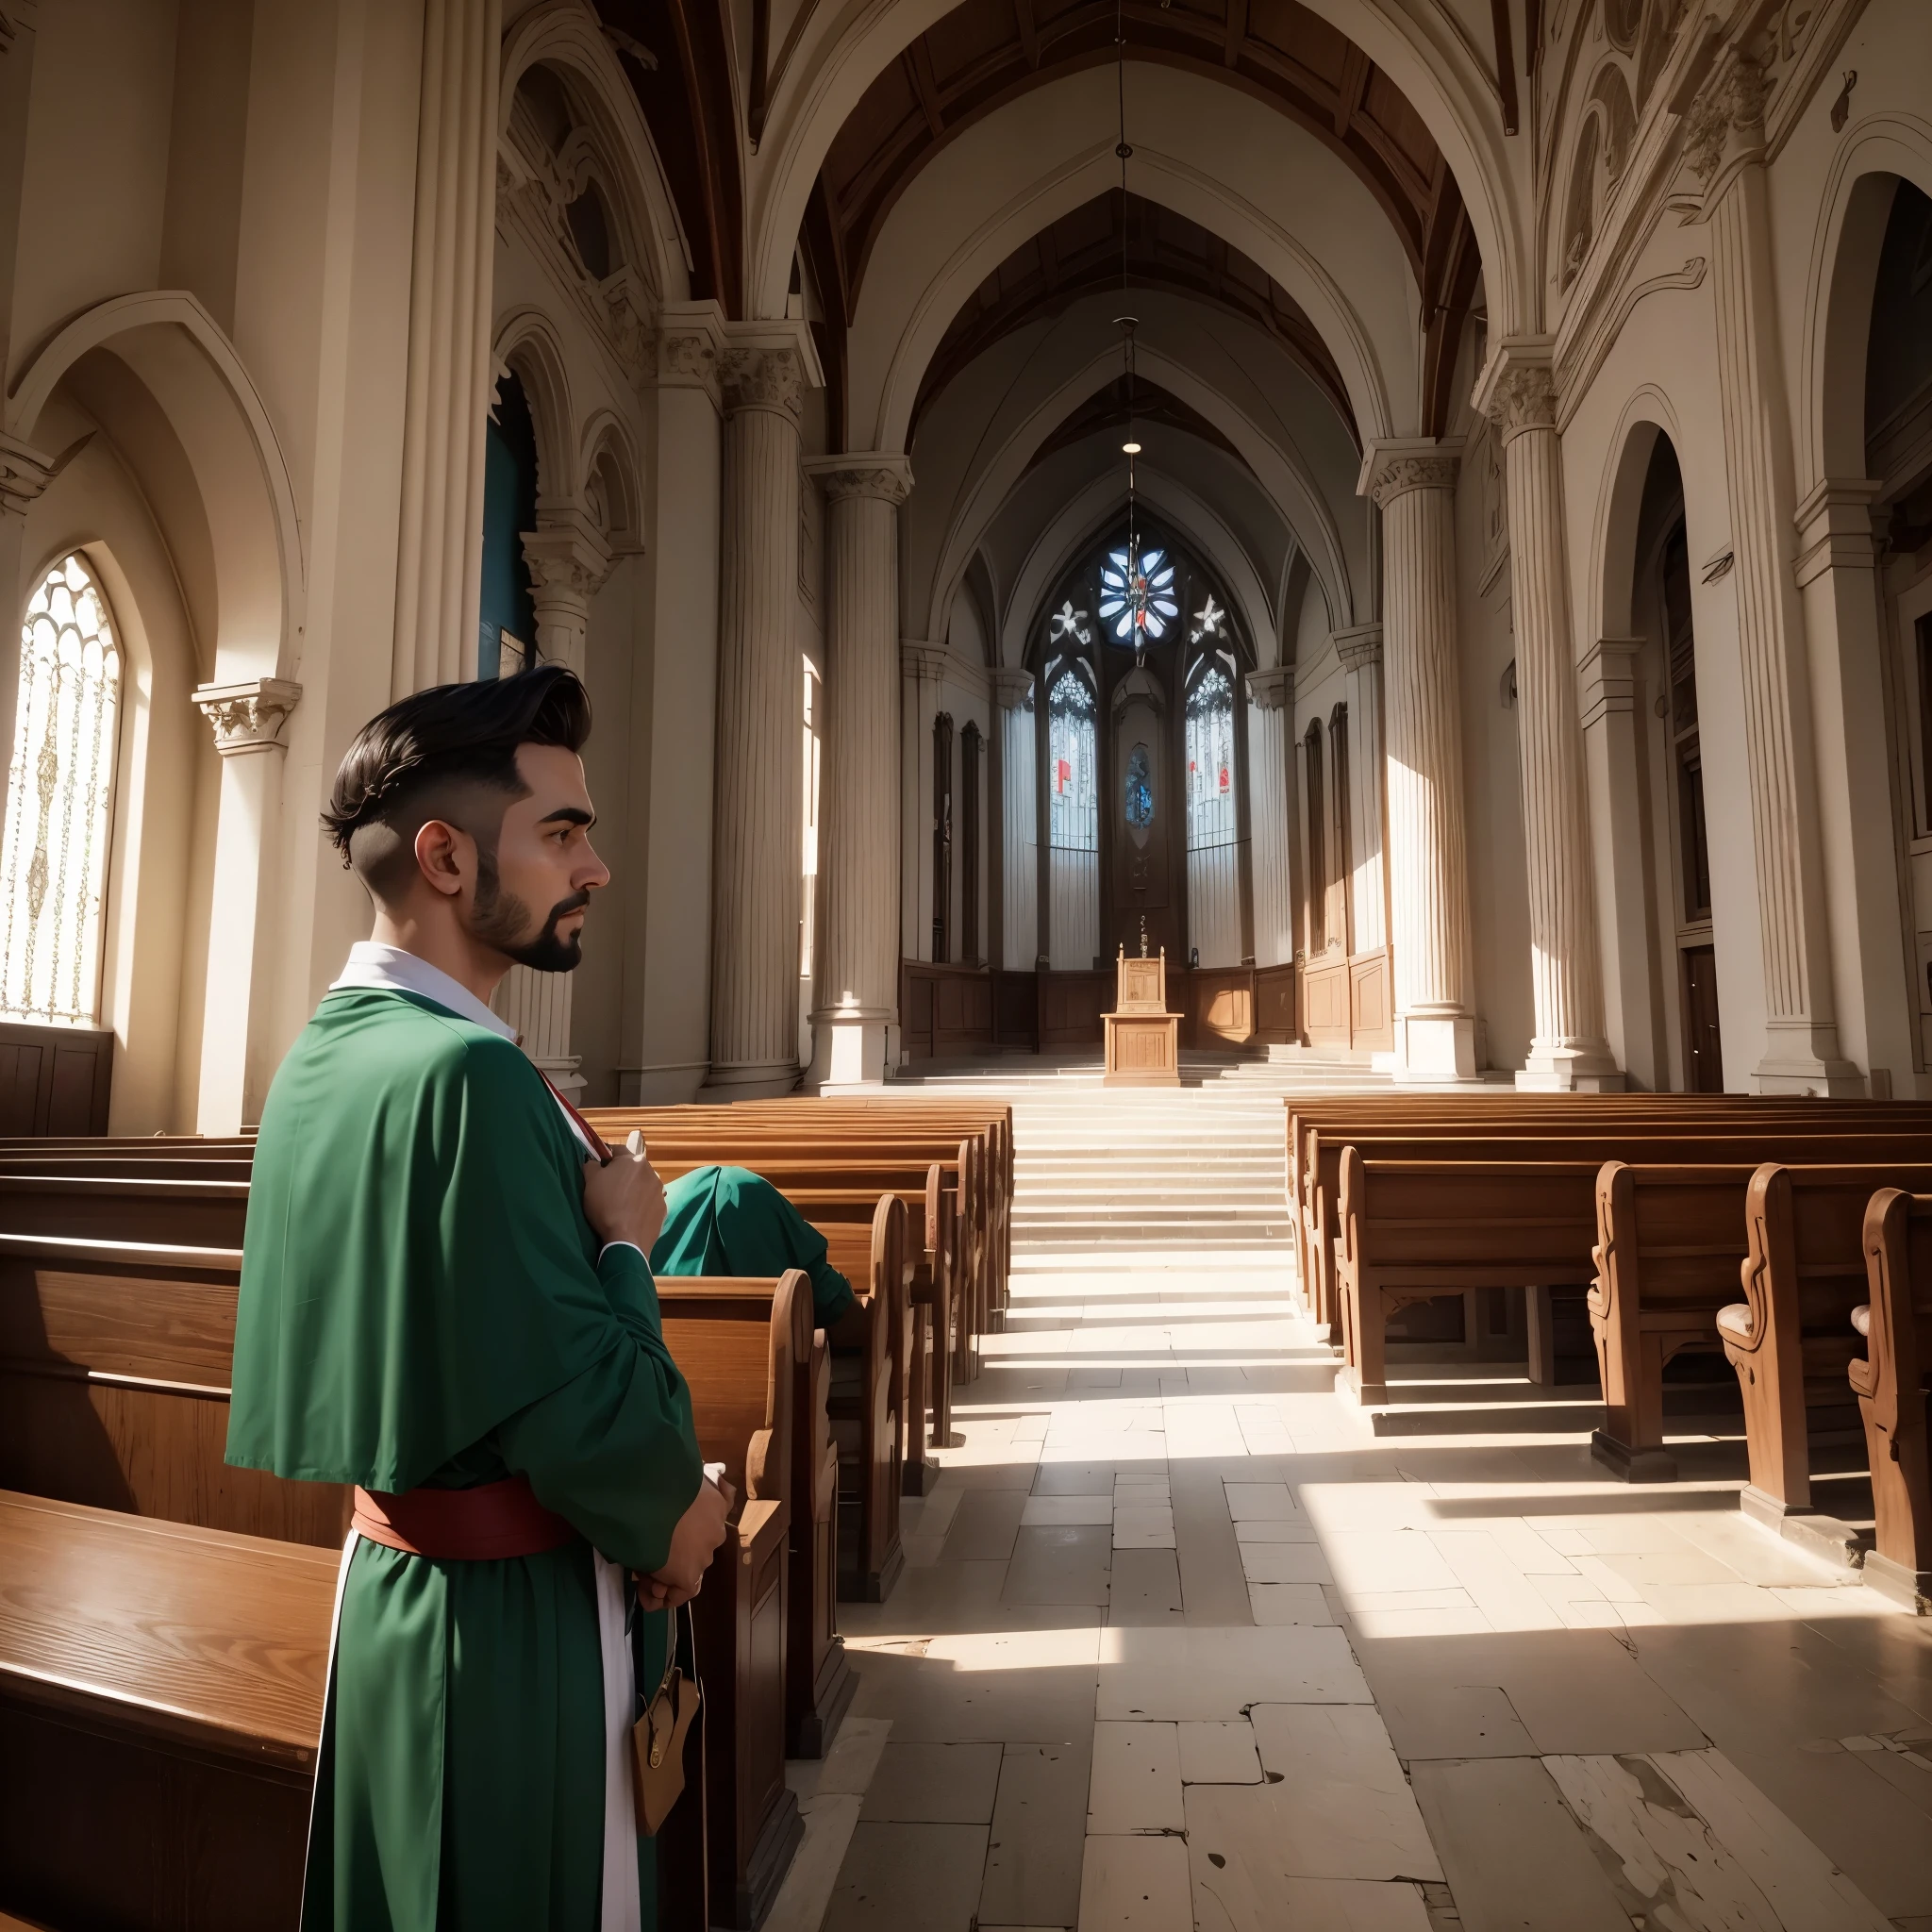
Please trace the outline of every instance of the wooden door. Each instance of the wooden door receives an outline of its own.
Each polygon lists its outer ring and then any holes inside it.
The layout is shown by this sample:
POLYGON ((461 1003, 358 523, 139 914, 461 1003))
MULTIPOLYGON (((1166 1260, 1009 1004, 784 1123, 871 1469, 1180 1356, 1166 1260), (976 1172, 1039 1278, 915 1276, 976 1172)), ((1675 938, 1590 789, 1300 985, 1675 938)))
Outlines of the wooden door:
POLYGON ((1714 946, 1707 945, 1683 950, 1687 1089, 1693 1092, 1723 1092, 1724 1089, 1721 1044, 1718 992, 1714 946))

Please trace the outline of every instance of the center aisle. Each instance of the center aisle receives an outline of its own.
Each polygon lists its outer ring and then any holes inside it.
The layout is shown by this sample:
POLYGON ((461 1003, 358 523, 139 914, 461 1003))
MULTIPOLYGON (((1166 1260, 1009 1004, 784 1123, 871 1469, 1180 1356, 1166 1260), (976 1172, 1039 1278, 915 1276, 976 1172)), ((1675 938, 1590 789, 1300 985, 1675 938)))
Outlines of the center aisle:
POLYGON ((1014 1101, 1017 1182, 1010 1315, 974 1383, 955 1390, 955 1436, 932 1495, 905 1505, 907 1569, 887 1605, 840 1607, 860 1692, 826 1763, 792 1767, 823 1875, 779 1902, 778 1932, 815 1891, 830 1929, 1319 1927, 1414 1932, 1463 1924, 1626 1928, 1657 1910, 1659 1888, 1712 1887, 1740 1909, 1723 1924, 1884 1926, 1885 1915, 1932 1914, 1932 1875, 1922 1854, 1932 1778, 1818 1740, 1817 1690, 1843 1695, 1842 1731, 1932 1736, 1932 1650, 1906 1621, 1739 1517, 1733 1484, 1640 1492, 1600 1478, 1576 1434, 1370 1439, 1333 1395, 1334 1357, 1295 1311, 1283 1191, 1283 1108, 1269 1082, 1236 1078, 1176 1093, 1117 1092, 1075 1078, 970 1087, 1014 1101), (1741 1674, 1734 1653, 1741 1624, 1764 1624, 1807 1688, 1741 1674), (1766 1871, 1827 1915, 1778 1917, 1766 1871))

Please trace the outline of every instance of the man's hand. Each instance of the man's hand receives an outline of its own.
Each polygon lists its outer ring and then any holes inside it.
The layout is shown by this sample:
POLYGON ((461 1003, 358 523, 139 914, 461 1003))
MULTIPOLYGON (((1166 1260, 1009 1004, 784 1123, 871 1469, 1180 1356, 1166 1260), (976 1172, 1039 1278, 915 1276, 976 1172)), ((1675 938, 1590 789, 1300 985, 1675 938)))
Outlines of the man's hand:
POLYGON ((607 1165, 592 1159, 585 1163, 583 1203, 587 1219, 603 1242, 633 1242, 648 1257, 662 1228, 666 1212, 664 1184, 649 1163, 641 1134, 633 1130, 625 1148, 616 1151, 607 1165))
POLYGON ((736 1495, 731 1486, 721 1479, 715 1486, 708 1479, 701 1481, 697 1494, 675 1528, 669 1559, 658 1573, 637 1578, 639 1602, 645 1609, 674 1608, 697 1595, 704 1572, 724 1536, 728 1513, 736 1495))

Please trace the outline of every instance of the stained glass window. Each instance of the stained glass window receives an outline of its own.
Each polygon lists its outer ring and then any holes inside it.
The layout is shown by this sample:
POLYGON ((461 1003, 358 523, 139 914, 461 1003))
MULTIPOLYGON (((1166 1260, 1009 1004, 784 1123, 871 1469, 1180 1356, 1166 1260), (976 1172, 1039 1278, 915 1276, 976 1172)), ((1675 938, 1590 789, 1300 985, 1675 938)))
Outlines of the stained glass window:
POLYGON ((1048 727, 1048 773, 1050 840, 1054 846, 1071 850, 1097 851, 1097 756, 1094 693, 1086 666, 1077 661, 1062 659, 1049 674, 1048 727))
POLYGON ((1139 647, 1146 641, 1158 640, 1179 611, 1174 593, 1175 568, 1160 548, 1142 552, 1137 561, 1129 548, 1112 551, 1101 568, 1102 596, 1097 606, 1098 614, 1116 641, 1139 647))
POLYGON ((19 683, 0 875, 5 884, 4 957, 0 962, 0 1017, 60 1024, 90 1025, 97 1023, 102 926, 122 665, 104 595, 83 559, 75 554, 47 573, 29 603, 22 629, 19 683))
POLYGON ((1233 702, 1230 660, 1218 654, 1205 660, 1189 691, 1186 711, 1188 839, 1191 849, 1228 843, 1236 838, 1234 774, 1233 702))

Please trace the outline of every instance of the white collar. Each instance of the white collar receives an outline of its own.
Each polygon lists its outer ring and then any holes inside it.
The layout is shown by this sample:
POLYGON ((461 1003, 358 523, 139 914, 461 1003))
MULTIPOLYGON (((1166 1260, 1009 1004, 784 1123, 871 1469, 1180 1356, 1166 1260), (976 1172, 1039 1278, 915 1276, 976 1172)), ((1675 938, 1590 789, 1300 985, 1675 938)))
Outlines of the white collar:
POLYGON ((364 940, 353 944, 342 973, 328 990, 359 988, 403 991, 428 1000, 462 1019, 514 1041, 516 1029, 453 977, 427 961, 401 948, 364 940))

